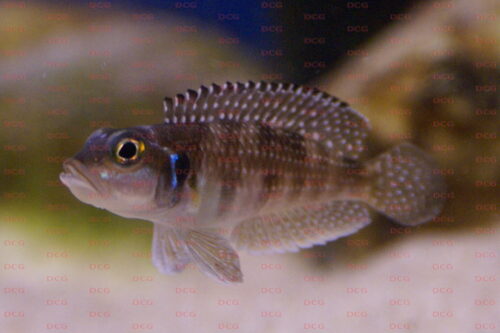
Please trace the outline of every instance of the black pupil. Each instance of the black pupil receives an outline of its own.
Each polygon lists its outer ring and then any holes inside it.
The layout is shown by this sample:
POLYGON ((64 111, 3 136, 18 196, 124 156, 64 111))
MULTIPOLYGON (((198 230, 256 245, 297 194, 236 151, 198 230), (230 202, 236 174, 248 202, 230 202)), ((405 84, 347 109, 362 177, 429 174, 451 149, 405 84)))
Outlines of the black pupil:
POLYGON ((118 153, 120 157, 126 159, 130 159, 136 156, 137 152, 137 148, 135 144, 131 142, 126 142, 126 143, 122 145, 118 153))

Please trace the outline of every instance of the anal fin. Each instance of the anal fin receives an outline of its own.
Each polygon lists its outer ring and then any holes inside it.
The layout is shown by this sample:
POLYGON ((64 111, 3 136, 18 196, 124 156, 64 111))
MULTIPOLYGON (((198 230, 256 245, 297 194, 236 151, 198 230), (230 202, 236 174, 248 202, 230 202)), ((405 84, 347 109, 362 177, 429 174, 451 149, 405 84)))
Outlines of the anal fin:
POLYGON ((252 253, 275 253, 295 251, 315 245, 322 244, 353 233, 370 223, 369 207, 361 201, 333 201, 301 206, 273 213, 265 216, 259 216, 243 221, 234 228, 231 235, 231 239, 234 243, 236 248, 246 250, 252 253))

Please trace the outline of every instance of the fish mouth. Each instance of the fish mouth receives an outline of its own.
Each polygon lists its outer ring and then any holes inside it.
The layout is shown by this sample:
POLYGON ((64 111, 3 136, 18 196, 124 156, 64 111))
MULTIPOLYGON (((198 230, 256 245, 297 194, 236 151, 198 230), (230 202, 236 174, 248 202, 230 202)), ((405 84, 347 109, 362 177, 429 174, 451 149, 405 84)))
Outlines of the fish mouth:
POLYGON ((86 188, 94 191, 101 194, 102 188, 98 184, 89 177, 86 171, 86 167, 79 161, 73 158, 68 158, 63 163, 63 168, 64 172, 60 173, 59 177, 62 183, 68 187, 74 186, 78 186, 86 188))

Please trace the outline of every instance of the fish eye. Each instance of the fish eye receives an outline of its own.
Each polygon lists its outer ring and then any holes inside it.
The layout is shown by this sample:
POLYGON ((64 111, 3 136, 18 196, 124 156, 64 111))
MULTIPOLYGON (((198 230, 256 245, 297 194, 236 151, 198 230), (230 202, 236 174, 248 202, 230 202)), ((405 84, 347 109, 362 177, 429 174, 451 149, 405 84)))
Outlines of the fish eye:
POLYGON ((135 139, 129 138, 125 138, 118 142, 116 146, 115 153, 115 158, 119 163, 123 164, 135 161, 139 158, 140 154, 144 151, 145 147, 143 142, 135 139))

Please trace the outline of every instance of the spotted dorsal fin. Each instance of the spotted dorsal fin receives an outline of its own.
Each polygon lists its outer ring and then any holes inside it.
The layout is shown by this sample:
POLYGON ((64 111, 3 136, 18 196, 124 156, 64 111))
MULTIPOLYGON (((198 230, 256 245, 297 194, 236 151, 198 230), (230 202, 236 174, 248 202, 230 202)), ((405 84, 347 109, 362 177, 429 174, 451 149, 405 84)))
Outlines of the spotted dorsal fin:
POLYGON ((202 86, 198 91, 190 90, 173 98, 165 98, 164 102, 165 118, 164 122, 169 124, 184 123, 203 123, 226 120, 264 123, 272 127, 282 128, 295 132, 324 145, 330 152, 332 158, 336 160, 349 159, 356 160, 366 148, 365 140, 369 129, 369 124, 367 119, 348 105, 335 97, 318 90, 292 84, 261 82, 255 83, 250 81, 246 83, 232 83, 228 82, 222 86, 213 84, 208 87, 202 86))

